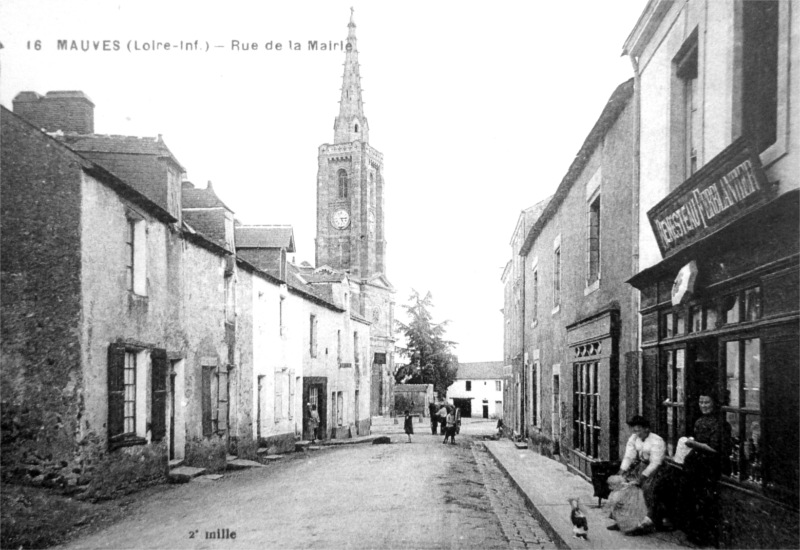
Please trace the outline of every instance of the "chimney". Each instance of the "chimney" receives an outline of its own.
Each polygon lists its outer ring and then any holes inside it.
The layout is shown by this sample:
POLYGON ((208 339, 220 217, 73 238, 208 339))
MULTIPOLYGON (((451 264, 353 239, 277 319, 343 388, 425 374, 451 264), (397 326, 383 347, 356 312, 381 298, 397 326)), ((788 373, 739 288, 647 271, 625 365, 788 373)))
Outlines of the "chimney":
POLYGON ((87 95, 80 91, 52 91, 43 96, 35 92, 25 91, 18 94, 13 101, 13 111, 20 116, 39 128, 49 132, 62 131, 66 133, 90 134, 94 133, 94 104, 87 95))

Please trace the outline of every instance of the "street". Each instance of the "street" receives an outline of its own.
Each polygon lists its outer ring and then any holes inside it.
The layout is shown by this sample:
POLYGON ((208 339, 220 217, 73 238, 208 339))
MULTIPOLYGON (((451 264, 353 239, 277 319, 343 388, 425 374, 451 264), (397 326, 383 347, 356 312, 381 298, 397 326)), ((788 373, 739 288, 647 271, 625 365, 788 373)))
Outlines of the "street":
POLYGON ((451 548, 555 548, 527 510, 524 503, 481 444, 480 439, 494 431, 494 421, 466 419, 456 445, 442 445, 442 435, 431 436, 428 423, 415 423, 416 432, 409 445, 400 430, 390 426, 391 445, 354 445, 297 453, 261 468, 231 472, 212 482, 199 479, 141 499, 131 505, 126 519, 86 537, 73 541, 63 548, 451 548))

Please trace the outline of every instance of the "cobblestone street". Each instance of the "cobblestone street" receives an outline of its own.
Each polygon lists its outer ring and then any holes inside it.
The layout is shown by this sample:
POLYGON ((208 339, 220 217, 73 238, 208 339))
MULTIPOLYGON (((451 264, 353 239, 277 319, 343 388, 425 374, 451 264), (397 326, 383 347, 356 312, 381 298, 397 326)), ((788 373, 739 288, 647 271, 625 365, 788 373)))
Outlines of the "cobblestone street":
POLYGON ((441 436, 432 436, 426 424, 421 424, 410 445, 402 434, 392 434, 392 445, 358 445, 299 453, 262 468, 233 472, 216 481, 194 481, 145 496, 130 507, 125 520, 72 542, 63 548, 450 548, 555 548, 526 508, 522 500, 480 442, 482 432, 492 433, 493 422, 485 421, 465 426, 455 445, 443 445, 441 436))

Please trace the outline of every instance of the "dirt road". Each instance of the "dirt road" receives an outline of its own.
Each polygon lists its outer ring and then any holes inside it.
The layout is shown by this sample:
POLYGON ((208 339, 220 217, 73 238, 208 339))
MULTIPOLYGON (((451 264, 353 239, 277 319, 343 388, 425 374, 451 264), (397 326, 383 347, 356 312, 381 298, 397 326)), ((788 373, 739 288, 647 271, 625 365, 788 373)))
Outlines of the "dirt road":
POLYGON ((359 445, 301 453, 264 467, 229 473, 217 481, 193 481, 130 505, 127 519, 87 537, 74 541, 64 548, 374 548, 498 548, 521 547, 554 548, 486 453, 473 445, 475 427, 466 428, 456 445, 443 445, 441 436, 433 436, 421 426, 410 445, 403 435, 393 435, 390 445, 359 445))

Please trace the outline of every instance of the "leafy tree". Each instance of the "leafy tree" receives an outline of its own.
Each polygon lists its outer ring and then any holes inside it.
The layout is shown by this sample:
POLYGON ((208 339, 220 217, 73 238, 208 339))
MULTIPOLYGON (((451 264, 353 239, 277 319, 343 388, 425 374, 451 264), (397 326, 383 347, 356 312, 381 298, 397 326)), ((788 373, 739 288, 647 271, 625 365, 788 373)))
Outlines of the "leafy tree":
POLYGON ((443 339, 449 320, 434 324, 430 310, 433 306, 433 298, 429 291, 422 298, 417 290, 412 290, 408 305, 403 305, 409 320, 408 324, 396 321, 398 331, 405 335, 406 347, 398 347, 398 352, 409 360, 395 371, 396 383, 421 384, 433 384, 435 392, 443 395, 456 378, 458 360, 453 351, 456 342, 443 339))

